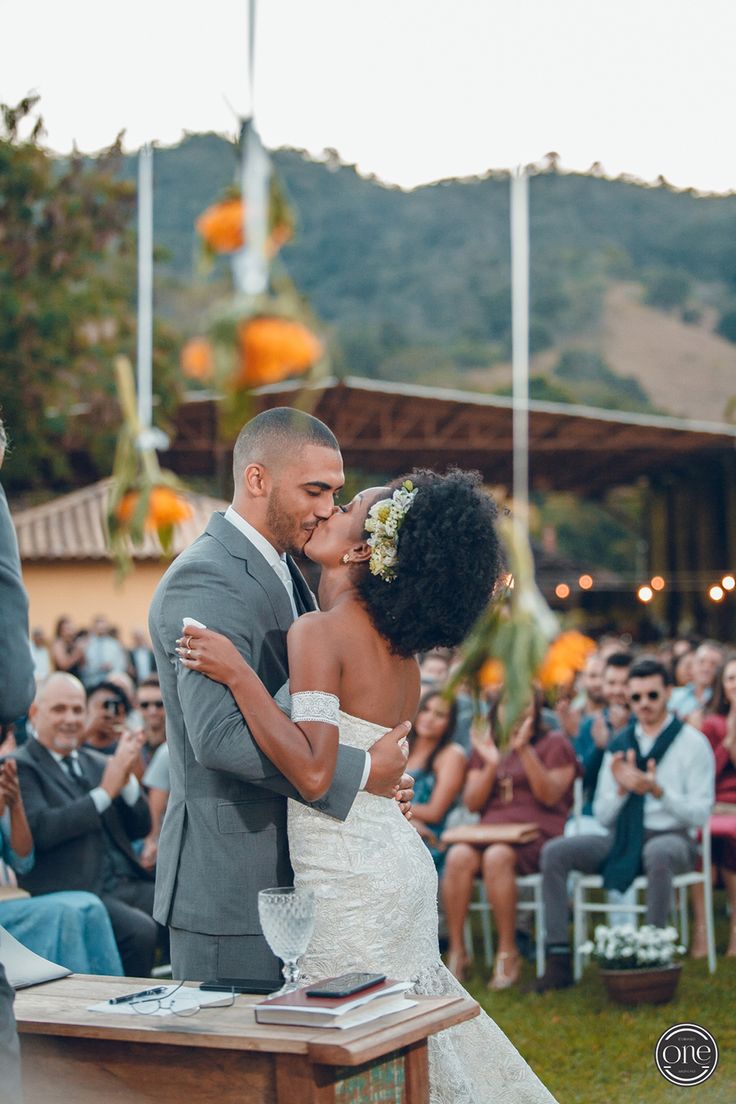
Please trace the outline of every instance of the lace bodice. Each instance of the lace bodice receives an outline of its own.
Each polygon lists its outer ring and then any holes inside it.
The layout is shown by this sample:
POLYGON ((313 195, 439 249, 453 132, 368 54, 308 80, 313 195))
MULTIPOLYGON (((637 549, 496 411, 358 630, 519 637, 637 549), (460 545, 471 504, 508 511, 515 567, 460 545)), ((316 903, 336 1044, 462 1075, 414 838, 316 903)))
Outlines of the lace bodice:
MULTIPOLYGON (((307 979, 325 978, 358 969, 411 979, 416 993, 434 996, 467 995, 441 962, 438 945, 437 876, 431 854, 396 802, 360 791, 344 823, 292 800, 289 804, 289 843, 296 884, 312 888, 318 905, 313 939, 301 963, 307 979)), ((552 1097, 495 1023, 483 1013, 478 1018, 429 1038, 431 1104, 555 1104, 552 1097)), ((366 751, 388 729, 339 710, 339 742, 366 751)))

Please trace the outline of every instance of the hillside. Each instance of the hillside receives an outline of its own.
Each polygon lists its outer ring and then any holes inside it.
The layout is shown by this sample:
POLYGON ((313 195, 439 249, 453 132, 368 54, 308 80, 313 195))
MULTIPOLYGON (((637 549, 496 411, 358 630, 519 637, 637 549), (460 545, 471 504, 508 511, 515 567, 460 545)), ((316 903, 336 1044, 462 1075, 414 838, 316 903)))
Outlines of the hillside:
MULTIPOLYGON (((549 168, 531 179, 531 228, 532 347, 539 394, 630 409, 649 409, 719 419, 736 389, 736 344, 713 332, 720 326, 734 341, 736 312, 736 195, 707 197, 591 175, 558 173, 549 168)), ((507 383, 510 336, 508 180, 504 173, 437 183, 406 192, 363 177, 334 158, 319 162, 293 150, 275 153, 275 162, 299 218, 298 235, 282 253, 282 263, 331 329, 337 370, 390 378, 493 389, 507 383)), ((169 253, 160 268, 161 304, 188 333, 198 325, 193 304, 203 305, 217 293, 216 285, 193 287, 196 250, 193 220, 233 179, 236 164, 233 146, 215 135, 192 135, 175 148, 156 151, 156 242, 169 253)))

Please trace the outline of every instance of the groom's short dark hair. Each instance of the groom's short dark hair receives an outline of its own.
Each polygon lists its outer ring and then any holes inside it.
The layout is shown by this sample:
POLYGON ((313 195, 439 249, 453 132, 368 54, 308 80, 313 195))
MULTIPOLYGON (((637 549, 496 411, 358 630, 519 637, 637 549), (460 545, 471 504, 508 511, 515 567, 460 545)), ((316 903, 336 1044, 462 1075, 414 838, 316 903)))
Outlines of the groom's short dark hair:
POLYGON ((315 445, 339 451, 339 444, 334 434, 323 422, 305 412, 287 407, 278 407, 262 412, 243 426, 234 445, 233 456, 233 474, 237 483, 248 464, 254 463, 273 464, 276 458, 288 459, 306 445, 315 445))

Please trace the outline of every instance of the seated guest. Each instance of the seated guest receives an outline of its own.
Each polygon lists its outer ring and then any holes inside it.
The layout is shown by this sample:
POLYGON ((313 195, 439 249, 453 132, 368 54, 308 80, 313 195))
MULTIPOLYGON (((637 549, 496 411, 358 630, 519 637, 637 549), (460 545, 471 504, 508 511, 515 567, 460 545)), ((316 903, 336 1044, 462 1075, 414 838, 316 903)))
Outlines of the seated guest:
POLYGON ((443 867, 445 851, 439 845, 439 838, 444 828, 447 815, 459 797, 464 783, 467 759, 464 749, 453 741, 456 716, 456 705, 445 700, 441 693, 430 690, 420 700, 417 715, 408 737, 409 751, 407 770, 414 778, 414 797, 412 822, 424 839, 439 872, 443 867))
POLYGON ((630 716, 627 694, 628 673, 632 662, 631 656, 625 652, 609 654, 604 664, 601 691, 603 708, 583 719, 573 745, 574 749, 583 769, 583 805, 578 834, 600 830, 597 823, 592 823, 592 804, 600 768, 606 749, 611 741, 629 722, 630 716))
POLYGON ((166 718, 159 680, 157 675, 152 675, 143 681, 138 689, 137 695, 138 711, 141 718, 142 730, 144 739, 141 748, 141 756, 145 769, 149 766, 158 748, 164 744, 166 736, 166 718))
POLYGON ((142 628, 134 628, 131 634, 132 640, 132 646, 128 652, 129 661, 128 672, 137 686, 141 685, 150 677, 156 673, 155 661, 152 649, 145 633, 142 628))
POLYGON ((128 664, 127 653, 118 640, 114 637, 112 628, 104 615, 99 615, 94 618, 89 636, 86 641, 84 661, 81 670, 81 677, 85 687, 89 691, 102 682, 108 679, 110 674, 117 672, 125 672, 128 664))
POLYGON ((424 655, 420 664, 420 673, 421 683, 424 690, 442 688, 447 681, 450 664, 450 657, 445 653, 438 651, 431 651, 424 655))
POLYGON ((714 794, 714 756, 704 735, 668 711, 669 673, 657 660, 642 658, 632 663, 628 678, 628 693, 634 721, 606 750, 593 803, 593 814, 607 830, 606 835, 588 835, 550 840, 543 846, 541 858, 547 946, 547 967, 537 986, 540 991, 572 985, 573 978, 568 933, 567 879, 570 872, 602 873, 605 888, 625 891, 642 871, 647 876, 646 923, 661 928, 667 926, 672 903, 672 877, 693 868, 698 854, 693 830, 702 826, 710 813, 714 794))
MULTIPOLYGON (((119 976, 123 970, 108 913, 99 898, 91 893, 76 891, 56 892, 29 898, 24 891, 11 890, 11 896, 0 898, 0 924, 22 944, 34 952, 75 972, 119 976)), ((17 767, 14 760, 8 759, 0 767, 0 868, 4 862, 16 875, 28 874, 35 864, 32 840, 17 779, 17 767)))
POLYGON ((151 973, 159 929, 152 917, 153 877, 138 864, 130 842, 145 837, 151 826, 148 805, 132 772, 139 759, 139 738, 125 731, 113 755, 105 756, 81 746, 85 716, 85 692, 78 679, 57 672, 40 686, 30 713, 36 735, 16 753, 19 780, 36 854, 35 868, 19 877, 20 885, 35 895, 70 889, 90 891, 100 897, 108 911, 126 975, 146 976, 151 973))
POLYGON ((87 700, 87 707, 83 737, 84 745, 104 755, 114 755, 119 739, 126 727, 126 719, 130 711, 131 704, 124 691, 119 686, 106 681, 97 685, 89 694, 87 700))
MULTIPOLYGON (((711 744, 715 759, 715 814, 711 821, 712 835, 712 862, 714 870, 719 871, 725 885, 730 915, 730 933, 726 956, 736 957, 736 656, 731 656, 723 666, 717 679, 711 709, 706 713, 701 730, 711 744)), ((705 906, 702 885, 694 885, 692 890, 695 919, 692 954, 696 959, 707 955, 705 906)))
POLYGON ((723 648, 716 641, 704 641, 695 651, 692 663, 692 677, 690 682, 684 686, 673 688, 670 699, 670 711, 680 718, 699 728, 706 708, 711 701, 718 672, 723 662, 723 648))
POLYGON ((454 844, 448 850, 441 888, 450 941, 448 963, 456 976, 462 975, 467 963, 463 931, 475 877, 482 874, 498 932, 498 949, 491 989, 504 989, 513 985, 519 978, 520 959, 515 940, 517 901, 516 876, 538 872, 540 850, 545 840, 561 834, 572 803, 573 782, 579 767, 569 741, 559 733, 546 731, 541 720, 541 696, 537 694, 510 734, 508 750, 501 754, 493 737, 498 718, 498 700, 492 707, 488 726, 472 728, 473 749, 463 796, 464 803, 471 812, 480 811, 482 825, 537 824, 540 836, 528 843, 454 844))
POLYGON ((84 663, 87 638, 86 634, 79 634, 72 620, 67 617, 61 617, 57 622, 54 637, 50 647, 51 656, 55 669, 79 677, 84 663))

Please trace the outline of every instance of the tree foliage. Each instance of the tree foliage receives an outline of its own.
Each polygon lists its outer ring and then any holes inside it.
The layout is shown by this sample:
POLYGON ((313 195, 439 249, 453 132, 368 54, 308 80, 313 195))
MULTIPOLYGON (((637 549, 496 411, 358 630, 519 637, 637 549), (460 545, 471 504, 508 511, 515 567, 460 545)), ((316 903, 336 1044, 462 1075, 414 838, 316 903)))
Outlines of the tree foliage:
MULTIPOLYGON (((120 414, 114 395, 112 359, 119 352, 133 353, 135 342, 135 259, 131 220, 135 202, 135 187, 120 179, 121 153, 120 138, 92 164, 76 153, 64 161, 53 158, 41 145, 42 120, 34 115, 37 97, 28 97, 14 107, 1 105, 0 154, 0 401, 11 444, 3 471, 4 484, 15 493, 44 486, 59 489, 109 473, 120 414)), ((171 373, 175 363, 172 331, 158 325, 155 338, 154 375, 168 409, 176 395, 171 373)))

